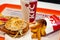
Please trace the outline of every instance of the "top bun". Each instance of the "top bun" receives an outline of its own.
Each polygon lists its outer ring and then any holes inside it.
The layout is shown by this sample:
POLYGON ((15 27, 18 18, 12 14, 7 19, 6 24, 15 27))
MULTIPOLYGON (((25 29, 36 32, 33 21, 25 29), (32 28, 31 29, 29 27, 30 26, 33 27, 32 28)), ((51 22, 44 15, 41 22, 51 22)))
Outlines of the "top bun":
POLYGON ((21 29, 23 29, 27 26, 27 22, 26 22, 23 20, 19 18, 11 18, 10 20, 6 22, 5 27, 7 29, 13 31, 17 31, 21 29))

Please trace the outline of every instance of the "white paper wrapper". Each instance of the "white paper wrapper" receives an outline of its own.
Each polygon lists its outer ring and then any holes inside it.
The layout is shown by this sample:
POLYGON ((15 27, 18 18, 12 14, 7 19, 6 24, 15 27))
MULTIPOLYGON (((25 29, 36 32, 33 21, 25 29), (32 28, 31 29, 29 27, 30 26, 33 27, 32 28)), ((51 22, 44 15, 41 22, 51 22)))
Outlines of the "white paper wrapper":
POLYGON ((0 37, 6 38, 5 37, 5 33, 1 31, 0 32, 0 37))

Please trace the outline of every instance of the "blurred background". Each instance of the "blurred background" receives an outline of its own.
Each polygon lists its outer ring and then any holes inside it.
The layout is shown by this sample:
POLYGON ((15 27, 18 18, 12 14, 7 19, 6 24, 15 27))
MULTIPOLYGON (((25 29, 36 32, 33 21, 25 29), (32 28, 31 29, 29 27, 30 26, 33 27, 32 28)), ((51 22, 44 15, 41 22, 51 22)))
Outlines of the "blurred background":
POLYGON ((40 0, 38 1, 48 2, 53 3, 60 4, 60 0, 40 0))

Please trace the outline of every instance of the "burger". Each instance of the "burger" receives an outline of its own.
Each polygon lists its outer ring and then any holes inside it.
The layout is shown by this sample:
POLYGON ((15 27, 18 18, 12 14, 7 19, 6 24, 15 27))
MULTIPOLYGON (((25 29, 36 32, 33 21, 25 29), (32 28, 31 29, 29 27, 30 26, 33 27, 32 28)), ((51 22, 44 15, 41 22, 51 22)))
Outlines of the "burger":
POLYGON ((1 31, 3 31, 12 37, 16 37, 14 38, 19 37, 20 37, 24 35, 28 30, 29 28, 29 24, 25 21, 21 19, 16 17, 13 17, 9 19, 2 28, 0 28, 1 31))

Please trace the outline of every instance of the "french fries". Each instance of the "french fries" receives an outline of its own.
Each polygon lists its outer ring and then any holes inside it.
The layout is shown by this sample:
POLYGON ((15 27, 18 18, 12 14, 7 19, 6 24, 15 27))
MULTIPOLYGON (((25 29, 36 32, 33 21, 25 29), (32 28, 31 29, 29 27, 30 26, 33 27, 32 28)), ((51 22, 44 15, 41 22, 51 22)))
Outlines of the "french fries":
POLYGON ((44 36, 46 35, 45 30, 46 26, 44 24, 41 29, 41 35, 44 36))
POLYGON ((42 19, 41 21, 38 21, 37 24, 32 26, 31 29, 32 34, 33 32, 32 39, 34 38, 38 38, 36 39, 41 40, 41 36, 45 36, 46 35, 45 31, 46 27, 45 23, 42 19))
POLYGON ((40 31, 42 29, 39 28, 37 32, 37 36, 38 40, 41 40, 41 36, 40 31))
POLYGON ((38 40, 42 39, 41 38, 40 29, 41 31, 40 24, 36 24, 39 25, 35 27, 37 28, 32 27, 31 30, 32 34, 33 32, 32 38, 38 38, 38 40))
POLYGON ((32 36, 32 38, 37 38, 37 34, 35 33, 33 33, 32 36))
POLYGON ((39 30, 36 28, 35 29, 31 29, 31 32, 35 33, 39 30))

